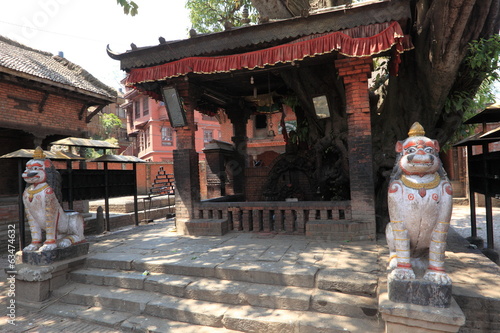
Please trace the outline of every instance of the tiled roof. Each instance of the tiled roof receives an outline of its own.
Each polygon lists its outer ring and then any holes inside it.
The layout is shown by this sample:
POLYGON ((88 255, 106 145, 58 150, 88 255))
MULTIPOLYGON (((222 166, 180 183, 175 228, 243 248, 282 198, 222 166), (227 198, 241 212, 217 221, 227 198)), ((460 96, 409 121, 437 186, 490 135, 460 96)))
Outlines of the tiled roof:
POLYGON ((106 85, 79 66, 62 57, 54 55, 50 53, 34 49, 2 36, 0 36, 0 68, 2 67, 60 84, 90 92, 96 94, 102 95, 108 99, 117 97, 116 90, 106 85))

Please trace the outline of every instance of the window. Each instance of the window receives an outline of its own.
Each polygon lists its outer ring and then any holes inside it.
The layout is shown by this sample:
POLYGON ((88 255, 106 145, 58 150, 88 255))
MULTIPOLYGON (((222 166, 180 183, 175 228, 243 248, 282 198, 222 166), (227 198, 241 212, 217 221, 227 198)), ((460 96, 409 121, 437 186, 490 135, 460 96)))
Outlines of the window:
POLYGON ((139 141, 138 144, 139 151, 144 151, 145 149, 145 138, 144 133, 145 132, 141 131, 138 136, 139 141))
POLYGON ((161 129, 161 133, 162 145, 165 146, 172 146, 173 144, 173 131, 171 127, 162 127, 161 129))
POLYGON ((151 146, 150 133, 150 128, 148 128, 150 127, 146 128, 144 132, 145 138, 146 148, 149 148, 151 146))
POLYGON ((213 140, 213 130, 209 129, 205 129, 203 132, 203 138, 205 145, 213 140))
POLYGON ((259 114, 255 116, 255 128, 258 129, 266 129, 267 127, 267 115, 263 114, 259 114))
POLYGON ((143 115, 148 115, 149 113, 149 98, 147 97, 143 97, 142 101, 143 105, 143 115))
POLYGON ((315 111, 317 118, 322 119, 324 119, 330 117, 330 113, 327 98, 325 95, 321 95, 323 96, 318 96, 313 98, 313 103, 315 111))
POLYGON ((141 117, 140 108, 140 102, 138 101, 134 101, 134 107, 135 117, 136 119, 141 117))
POLYGON ((126 118, 126 110, 122 108, 118 108, 118 117, 121 118, 126 118))

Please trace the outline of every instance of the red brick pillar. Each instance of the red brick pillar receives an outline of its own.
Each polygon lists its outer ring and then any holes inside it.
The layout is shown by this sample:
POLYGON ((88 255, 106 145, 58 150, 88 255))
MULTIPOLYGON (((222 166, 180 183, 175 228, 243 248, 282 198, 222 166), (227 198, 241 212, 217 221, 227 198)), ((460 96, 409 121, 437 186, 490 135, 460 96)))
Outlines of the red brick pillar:
POLYGON ((187 120, 187 125, 176 129, 176 140, 177 148, 174 152, 174 174, 176 185, 175 205, 176 207, 176 222, 179 230, 183 230, 179 223, 195 218, 194 213, 195 208, 200 200, 199 160, 195 147, 195 132, 196 126, 194 120, 194 114, 195 106, 191 97, 193 95, 190 91, 189 83, 182 81, 176 85, 177 90, 182 98, 187 120))
POLYGON ((373 237, 376 231, 375 220, 375 215, 374 184, 372 154, 372 143, 370 113, 368 82, 372 69, 372 60, 370 56, 363 58, 347 58, 334 61, 335 65, 344 82, 346 98, 346 108, 348 127, 348 145, 349 155, 350 189, 352 212, 352 221, 373 223, 373 229, 370 225, 369 231, 373 230, 373 237))

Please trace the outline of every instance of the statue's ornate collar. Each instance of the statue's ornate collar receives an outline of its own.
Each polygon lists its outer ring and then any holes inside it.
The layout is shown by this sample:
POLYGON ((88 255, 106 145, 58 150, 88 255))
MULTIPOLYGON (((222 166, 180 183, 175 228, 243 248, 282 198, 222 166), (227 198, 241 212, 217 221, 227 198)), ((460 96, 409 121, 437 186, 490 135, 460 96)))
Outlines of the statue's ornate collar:
POLYGON ((29 195, 29 200, 32 201, 35 194, 39 193, 48 187, 49 186, 46 182, 46 184, 37 189, 32 189, 33 185, 32 185, 26 189, 29 195))
POLYGON ((441 178, 438 173, 434 173, 434 179, 431 181, 427 183, 418 183, 411 180, 405 175, 402 175, 401 178, 402 183, 406 186, 413 189, 432 189, 436 187, 440 184, 441 180, 441 178))

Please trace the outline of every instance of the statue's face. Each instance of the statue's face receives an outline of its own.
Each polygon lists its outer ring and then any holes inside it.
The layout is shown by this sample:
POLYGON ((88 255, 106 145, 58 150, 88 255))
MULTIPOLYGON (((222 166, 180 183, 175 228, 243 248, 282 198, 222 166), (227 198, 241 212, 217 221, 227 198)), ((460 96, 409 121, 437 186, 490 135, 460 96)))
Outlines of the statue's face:
POLYGON ((34 159, 27 162, 25 171, 23 172, 22 176, 25 181, 32 184, 42 183, 46 181, 45 164, 43 160, 36 160, 34 159))
POLYGON ((408 175, 422 175, 434 173, 439 170, 441 163, 438 153, 439 153, 439 145, 437 141, 421 136, 416 137, 410 137, 403 142, 399 142, 396 146, 396 151, 402 153, 401 161, 399 162, 403 172, 408 175))

